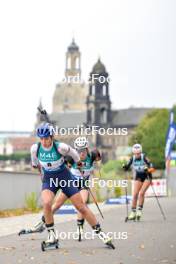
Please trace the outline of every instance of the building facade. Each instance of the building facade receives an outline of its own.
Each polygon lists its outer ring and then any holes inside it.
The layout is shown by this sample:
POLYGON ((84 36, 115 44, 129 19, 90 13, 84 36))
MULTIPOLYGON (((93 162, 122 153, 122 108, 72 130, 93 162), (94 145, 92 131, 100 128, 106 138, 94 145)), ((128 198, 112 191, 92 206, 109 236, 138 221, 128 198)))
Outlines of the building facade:
MULTIPOLYGON (((112 110, 111 105, 111 99, 109 93, 110 86, 109 75, 104 64, 102 63, 99 57, 91 71, 89 77, 89 84, 87 85, 81 81, 75 84, 75 80, 81 80, 81 53, 73 38, 72 42, 68 48, 66 54, 66 64, 64 82, 57 84, 53 98, 53 111, 49 117, 52 122, 60 128, 73 128, 79 126, 83 126, 86 128, 90 128, 94 127, 101 128, 101 132, 111 128, 115 133, 108 134, 98 133, 88 136, 91 145, 100 148, 103 154, 103 160, 114 159, 121 155, 124 149, 128 148, 128 141, 130 136, 140 121, 152 108, 134 108, 112 110)), ((76 135, 72 134, 70 135, 62 135, 62 139, 70 144, 71 144, 76 137, 76 135)))

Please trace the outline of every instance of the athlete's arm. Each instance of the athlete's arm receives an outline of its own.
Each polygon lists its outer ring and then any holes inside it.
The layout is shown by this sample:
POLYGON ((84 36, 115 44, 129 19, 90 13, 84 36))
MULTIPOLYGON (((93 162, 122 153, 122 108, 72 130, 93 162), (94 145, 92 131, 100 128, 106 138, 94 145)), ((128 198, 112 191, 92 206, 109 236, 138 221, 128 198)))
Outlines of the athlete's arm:
POLYGON ((99 151, 100 150, 94 149, 96 150, 91 151, 92 162, 96 161, 100 161, 101 159, 101 155, 99 151))
POLYGON ((153 168, 153 165, 150 161, 146 156, 145 154, 144 157, 144 161, 147 165, 149 168, 153 168))
POLYGON ((123 165, 123 169, 127 171, 131 166, 133 161, 133 157, 131 157, 127 164, 125 164, 123 165))
POLYGON ((41 167, 39 161, 37 157, 37 154, 38 144, 33 144, 30 151, 31 151, 31 164, 34 169, 38 169, 41 174, 41 167))
POLYGON ((69 168, 73 166, 72 165, 74 164, 74 161, 72 157, 70 156, 65 156, 65 163, 69 168))
POLYGON ((30 151, 31 153, 31 164, 33 168, 38 168, 39 164, 39 162, 37 156, 37 151, 38 145, 37 144, 33 144, 31 147, 30 151))
POLYGON ((79 155, 75 149, 74 149, 70 146, 64 143, 60 143, 58 149, 59 152, 64 156, 71 156, 75 162, 81 161, 80 160, 80 159, 79 155))

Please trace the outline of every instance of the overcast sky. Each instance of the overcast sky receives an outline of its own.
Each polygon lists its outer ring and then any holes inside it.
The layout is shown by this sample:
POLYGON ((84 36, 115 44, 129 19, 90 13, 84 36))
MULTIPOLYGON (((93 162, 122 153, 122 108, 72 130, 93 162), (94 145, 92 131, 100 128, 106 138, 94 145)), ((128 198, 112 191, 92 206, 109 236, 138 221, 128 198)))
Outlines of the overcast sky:
POLYGON ((100 0, 89 0, 85 1, 79 0, 70 1, 48 0, 7 0, 0 2, 0 124, 0 130, 32 130, 36 119, 36 108, 40 98, 49 113, 52 109, 52 97, 57 83, 63 79, 65 67, 65 53, 73 34, 82 54, 82 77, 86 80, 99 55, 109 72, 111 80, 110 91, 113 108, 125 108, 130 106, 163 107, 171 107, 176 101, 176 1, 168 0, 115 0, 104 1, 100 0))

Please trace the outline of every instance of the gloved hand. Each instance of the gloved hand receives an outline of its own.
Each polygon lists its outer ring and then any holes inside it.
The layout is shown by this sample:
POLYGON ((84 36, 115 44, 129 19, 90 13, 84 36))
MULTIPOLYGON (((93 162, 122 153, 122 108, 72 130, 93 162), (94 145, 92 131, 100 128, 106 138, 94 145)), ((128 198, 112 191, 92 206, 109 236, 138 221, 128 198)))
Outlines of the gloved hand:
POLYGON ((81 160, 77 162, 77 167, 80 171, 83 166, 83 163, 81 161, 81 160))
POLYGON ((125 164, 123 164, 122 167, 126 172, 128 169, 127 165, 125 164))
POLYGON ((148 168, 148 172, 151 173, 155 172, 155 168, 151 167, 152 168, 148 168))
POLYGON ((148 168, 149 169, 146 165, 144 168, 145 173, 146 172, 148 172, 148 168))

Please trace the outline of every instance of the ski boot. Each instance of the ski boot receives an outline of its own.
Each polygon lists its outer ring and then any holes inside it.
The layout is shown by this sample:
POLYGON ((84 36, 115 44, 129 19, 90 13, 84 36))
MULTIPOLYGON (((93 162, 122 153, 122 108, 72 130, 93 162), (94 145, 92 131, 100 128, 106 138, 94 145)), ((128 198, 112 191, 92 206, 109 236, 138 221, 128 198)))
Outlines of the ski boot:
POLYGON ((58 249, 59 245, 58 235, 57 231, 51 230, 50 230, 48 234, 47 240, 46 240, 41 243, 41 247, 42 251, 45 251, 47 249, 58 249))
POLYGON ((94 227, 93 228, 95 232, 98 236, 103 242, 103 243, 109 247, 109 248, 114 249, 115 249, 115 247, 112 242, 112 238, 108 237, 109 236, 105 234, 101 229, 100 225, 98 224, 94 227))
POLYGON ((42 221, 39 222, 33 227, 29 229, 23 229, 18 233, 19 237, 21 235, 27 234, 38 233, 42 233, 45 229, 45 223, 42 221))
POLYGON ((140 209, 138 209, 136 214, 136 218, 139 222, 142 216, 142 210, 140 209))
POLYGON ((128 217, 128 220, 132 220, 135 221, 136 219, 136 211, 131 211, 131 212, 128 217))

